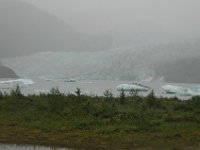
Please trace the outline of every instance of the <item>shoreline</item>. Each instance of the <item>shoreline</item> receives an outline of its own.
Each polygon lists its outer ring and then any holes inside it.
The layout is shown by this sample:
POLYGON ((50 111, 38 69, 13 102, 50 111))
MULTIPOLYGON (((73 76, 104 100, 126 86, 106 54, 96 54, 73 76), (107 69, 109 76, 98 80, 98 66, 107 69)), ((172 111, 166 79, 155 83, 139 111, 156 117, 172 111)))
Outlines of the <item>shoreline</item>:
POLYGON ((13 126, 2 126, 1 124, 0 128, 1 132, 0 137, 0 143, 5 144, 28 145, 32 145, 62 148, 82 149, 86 150, 105 149, 105 150, 140 149, 158 150, 161 149, 172 150, 191 149, 191 150, 199 148, 200 144, 200 131, 195 133, 158 133, 160 132, 150 133, 146 132, 140 133, 134 132, 136 133, 126 133, 104 134, 98 134, 92 131, 74 132, 45 132, 38 129, 29 128, 25 127, 13 126))

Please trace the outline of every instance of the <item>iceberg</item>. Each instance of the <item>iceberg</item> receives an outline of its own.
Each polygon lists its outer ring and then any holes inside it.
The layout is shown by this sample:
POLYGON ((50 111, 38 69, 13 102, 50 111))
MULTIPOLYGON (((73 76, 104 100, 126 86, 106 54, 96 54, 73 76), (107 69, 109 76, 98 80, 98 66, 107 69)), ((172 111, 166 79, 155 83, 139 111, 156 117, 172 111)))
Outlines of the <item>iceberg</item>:
POLYGON ((43 77, 40 79, 47 81, 55 81, 68 82, 76 82, 76 79, 74 78, 43 78, 43 77))
POLYGON ((129 91, 133 90, 137 91, 146 92, 150 90, 151 88, 148 87, 140 84, 135 83, 133 84, 122 84, 118 86, 117 85, 117 90, 120 91, 124 90, 125 91, 129 91))
POLYGON ((171 94, 184 93, 187 89, 182 87, 171 85, 165 85, 161 87, 167 94, 171 94))
POLYGON ((62 81, 67 82, 76 82, 76 79, 72 78, 68 78, 70 79, 65 79, 62 81))
POLYGON ((200 85, 198 85, 197 87, 196 85, 195 91, 199 93, 200 93, 200 85))
POLYGON ((0 88, 3 89, 11 89, 16 87, 17 86, 22 87, 20 88, 24 88, 32 85, 33 84, 35 83, 31 80, 29 79, 15 79, 17 80, 13 80, 1 81, 0 84, 0 88))
POLYGON ((177 94, 181 96, 191 96, 195 95, 195 92, 192 90, 191 89, 178 86, 170 85, 165 85, 161 87, 166 93, 167 94, 177 94))
POLYGON ((200 85, 199 85, 195 87, 195 91, 193 96, 200 96, 200 85))

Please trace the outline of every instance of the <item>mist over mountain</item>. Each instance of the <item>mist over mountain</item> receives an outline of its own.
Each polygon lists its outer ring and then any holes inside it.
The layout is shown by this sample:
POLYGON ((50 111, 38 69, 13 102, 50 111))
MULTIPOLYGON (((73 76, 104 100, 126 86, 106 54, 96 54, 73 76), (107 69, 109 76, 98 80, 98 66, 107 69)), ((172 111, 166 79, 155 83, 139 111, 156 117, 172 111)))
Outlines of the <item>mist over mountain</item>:
POLYGON ((170 82, 175 82, 196 83, 200 83, 200 59, 199 57, 195 57, 193 58, 189 58, 179 59, 165 64, 160 66, 159 70, 158 70, 159 75, 164 76, 165 81, 170 82))
POLYGON ((135 47, 122 51, 115 56, 110 65, 106 66, 102 72, 106 74, 111 74, 121 79, 128 80, 149 80, 151 81, 161 79, 161 78, 168 82, 177 82, 200 83, 200 77, 199 75, 200 71, 199 67, 200 49, 200 44, 199 39, 191 39, 191 40, 175 42, 163 43, 152 45, 144 45, 139 47, 135 47))
POLYGON ((51 51, 55 52, 62 51, 89 51, 104 50, 109 49, 112 43, 112 39, 109 35, 103 34, 97 35, 93 34, 89 34, 76 32, 73 28, 57 17, 41 10, 25 2, 20 1, 16 0, 1 0, 0 3, 0 49, 1 53, 0 58, 18 56, 31 54, 36 52, 47 51, 51 51))
MULTIPOLYGON (((143 1, 130 1, 128 2, 116 1, 115 5, 108 7, 104 5, 106 1, 104 0, 102 2, 89 0, 86 2, 80 1, 63 1, 57 4, 65 4, 66 12, 62 14, 67 18, 60 17, 53 12, 51 7, 45 11, 41 10, 46 7, 46 2, 23 0, 35 4, 33 5, 22 1, 14 0, 0 0, 0 57, 4 66, 11 68, 21 77, 28 78, 65 78, 72 77, 80 79, 145 80, 152 81, 163 79, 168 82, 191 82, 200 83, 200 53, 199 22, 197 12, 199 11, 196 7, 195 3, 191 3, 194 9, 188 7, 189 2, 183 1, 184 7, 179 6, 178 0, 174 4, 172 13, 168 8, 171 8, 171 2, 161 2, 157 0, 156 4, 159 4, 164 10, 157 7, 155 9, 154 3, 143 1), (143 7, 147 2, 152 8, 143 7), (71 19, 70 26, 66 21, 71 19), (83 3, 82 7, 76 6, 83 3), (88 33, 80 33, 85 30, 88 33), (136 8, 137 5, 141 7, 136 8)), ((105 4, 111 4, 115 1, 112 0, 105 4)), ((56 1, 50 1, 54 4, 56 1)))

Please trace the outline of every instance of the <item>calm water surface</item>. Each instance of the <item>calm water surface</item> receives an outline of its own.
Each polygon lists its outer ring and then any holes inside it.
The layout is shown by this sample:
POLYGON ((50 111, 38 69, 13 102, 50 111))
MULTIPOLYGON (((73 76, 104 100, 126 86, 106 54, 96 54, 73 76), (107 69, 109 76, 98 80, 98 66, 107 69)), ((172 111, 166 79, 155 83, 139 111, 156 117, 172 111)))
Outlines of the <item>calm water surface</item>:
MULTIPOLYGON (((82 93, 90 95, 103 95, 104 91, 108 89, 110 89, 115 96, 119 95, 119 93, 121 92, 117 91, 116 87, 121 84, 129 84, 136 83, 136 82, 150 87, 153 89, 156 95, 156 96, 171 97, 177 96, 178 97, 184 99, 188 99, 191 97, 182 97, 178 95, 168 95, 163 92, 165 91, 162 91, 161 86, 168 84, 184 87, 194 89, 198 84, 178 83, 155 82, 146 82, 128 81, 124 81, 100 80, 85 81, 68 82, 64 82, 59 80, 47 81, 40 79, 31 79, 36 83, 26 88, 22 88, 22 92, 25 94, 30 94, 39 93, 40 91, 45 92, 51 91, 49 90, 54 87, 58 87, 60 91, 65 93, 69 92, 73 92, 77 89, 75 88, 80 88, 82 92, 82 93)), ((9 89, 0 89, 1 91, 5 91, 9 92, 11 90, 9 89)), ((140 93, 140 94, 145 96, 146 94, 147 96, 148 92, 144 93, 140 93)), ((4 80, 4 81, 7 79, 1 79, 1 81, 4 80)))
POLYGON ((14 145, 10 145, 0 144, 0 150, 71 150, 73 149, 61 148, 53 148, 47 147, 33 146, 24 146, 14 145))

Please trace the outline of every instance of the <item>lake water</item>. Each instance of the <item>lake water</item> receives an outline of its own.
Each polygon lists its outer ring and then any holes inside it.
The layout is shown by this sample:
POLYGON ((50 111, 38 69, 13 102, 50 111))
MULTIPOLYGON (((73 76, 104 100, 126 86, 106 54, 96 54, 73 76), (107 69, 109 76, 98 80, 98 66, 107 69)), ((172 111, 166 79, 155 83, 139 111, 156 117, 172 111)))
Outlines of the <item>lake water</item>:
MULTIPOLYGON (((31 79, 36 83, 26 88, 22 88, 22 92, 25 94, 30 94, 39 93, 40 91, 45 92, 51 91, 49 90, 54 87, 58 87, 60 91, 64 93, 73 92, 77 89, 75 88, 80 88, 82 92, 82 93, 90 95, 103 95, 103 92, 108 89, 112 91, 112 92, 115 96, 119 95, 120 91, 117 91, 116 87, 121 84, 128 84, 137 83, 135 82, 137 81, 122 81, 102 80, 104 81, 99 80, 85 81, 86 80, 81 81, 71 82, 65 82, 60 80, 56 80, 48 81, 41 79, 31 79)), ((182 99, 188 99, 191 97, 184 97, 177 95, 172 94, 172 95, 165 94, 163 90, 162 91, 161 86, 168 84, 184 87, 194 89, 197 85, 198 84, 178 83, 173 83, 159 82, 136 82, 139 83, 145 85, 152 88, 157 96, 160 97, 160 96, 167 97, 172 97, 176 96, 182 99)), ((0 89, 1 91, 5 91, 9 92, 11 90, 9 89, 0 89)), ((145 93, 139 93, 144 96, 148 94, 148 92, 147 92, 145 93)), ((7 79, 1 79, 1 80, 5 81, 7 79)))
MULTIPOLYGON (((112 92, 115 96, 119 95, 120 91, 117 91, 116 87, 121 84, 129 84, 136 83, 136 82, 147 86, 152 88, 157 96, 160 97, 160 96, 167 97, 172 97, 176 96, 182 99, 188 99, 191 97, 185 97, 177 95, 171 94, 165 94, 163 90, 162 91, 161 86, 168 84, 184 87, 194 89, 197 85, 197 84, 177 83, 169 83, 158 81, 160 82, 147 82, 127 81, 122 81, 102 80, 104 81, 99 80, 95 80, 85 81, 87 80, 72 82, 65 82, 61 80, 52 80, 48 81, 41 79, 31 79, 36 83, 26 88, 22 88, 22 92, 27 95, 27 94, 31 94, 50 91, 50 89, 54 87, 58 87, 62 93, 75 92, 76 88, 80 88, 82 92, 82 93, 90 95, 103 95, 103 92, 108 89, 112 91, 112 92)), ((9 89, 0 89, 1 91, 5 91, 9 92, 11 90, 9 89)), ((139 93, 144 96, 148 94, 148 92, 147 92, 143 92, 145 93, 139 93)), ((4 81, 9 79, 1 79, 0 81, 4 81)))
POLYGON ((0 150, 70 150, 72 149, 62 148, 52 148, 48 147, 34 146, 26 146, 12 145, 0 144, 0 150))

